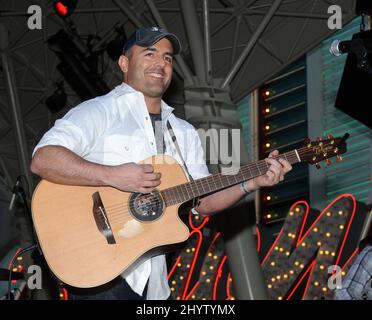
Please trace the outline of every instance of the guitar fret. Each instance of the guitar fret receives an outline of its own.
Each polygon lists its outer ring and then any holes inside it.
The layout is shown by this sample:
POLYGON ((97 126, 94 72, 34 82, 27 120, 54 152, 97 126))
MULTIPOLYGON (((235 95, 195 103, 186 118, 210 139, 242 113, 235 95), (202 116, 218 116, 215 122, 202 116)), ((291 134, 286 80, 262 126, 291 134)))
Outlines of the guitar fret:
MULTIPOLYGON (((264 160, 260 160, 260 161, 244 165, 239 169, 238 173, 229 175, 220 173, 212 175, 188 182, 184 184, 172 187, 162 191, 164 199, 168 205, 172 205, 178 203, 187 201, 199 196, 207 194, 236 184, 242 181, 248 180, 266 173, 270 165, 264 160)), ((292 164, 300 162, 299 158, 294 150, 283 154, 279 155, 292 164)))

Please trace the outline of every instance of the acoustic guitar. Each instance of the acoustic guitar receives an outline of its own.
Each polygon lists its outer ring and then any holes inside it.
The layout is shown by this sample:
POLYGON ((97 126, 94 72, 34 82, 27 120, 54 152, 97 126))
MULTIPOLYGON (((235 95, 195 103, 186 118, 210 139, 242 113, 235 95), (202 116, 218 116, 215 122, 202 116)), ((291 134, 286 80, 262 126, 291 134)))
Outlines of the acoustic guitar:
MULTIPOLYGON (((75 287, 86 288, 98 286, 106 283, 123 273, 129 272, 141 261, 162 252, 170 246, 188 240, 189 230, 178 215, 178 209, 181 204, 194 198, 214 192, 266 173, 269 164, 264 160, 243 165, 233 174, 219 173, 189 182, 181 166, 171 156, 157 155, 144 160, 143 163, 153 163, 154 171, 162 174, 161 185, 153 192, 147 194, 124 192, 112 187, 73 186, 56 184, 43 180, 37 185, 32 198, 32 216, 39 243, 50 269, 62 282, 75 287)), ((307 139, 303 147, 278 155, 293 164, 304 162, 311 164, 317 164, 322 161, 336 156, 339 162, 346 151, 346 139, 350 135, 346 134, 341 139, 330 136, 326 139, 312 142, 307 139)))

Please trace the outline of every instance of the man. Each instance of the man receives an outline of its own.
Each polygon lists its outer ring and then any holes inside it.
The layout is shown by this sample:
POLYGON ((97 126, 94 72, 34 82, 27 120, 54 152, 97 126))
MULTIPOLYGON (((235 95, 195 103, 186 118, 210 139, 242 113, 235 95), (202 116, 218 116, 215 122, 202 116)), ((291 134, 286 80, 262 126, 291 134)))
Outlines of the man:
POLYGON ((334 295, 334 300, 372 300, 372 225, 369 231, 369 235, 360 242, 359 247, 359 251, 360 253, 349 270, 349 271, 343 281, 341 288, 336 288, 334 295))
MULTIPOLYGON (((161 182, 160 173, 154 172, 152 165, 137 163, 150 156, 165 151, 182 163, 181 156, 194 180, 209 174, 203 156, 203 150, 196 130, 187 122, 178 118, 172 113, 173 109, 161 100, 171 81, 173 69, 173 55, 180 53, 180 42, 176 36, 161 29, 154 27, 139 29, 128 39, 118 63, 124 77, 124 82, 106 95, 84 102, 72 109, 45 134, 35 149, 31 167, 32 172, 52 182, 71 185, 111 186, 124 191, 146 193, 153 191, 161 182), (177 139, 182 156, 175 150, 174 144, 166 131, 168 121, 171 126, 177 139), (155 131, 151 119, 161 119, 160 124, 163 129, 155 131)), ((95 289, 71 290, 73 299, 166 299, 170 296, 165 259, 164 255, 159 255, 144 262, 127 276, 95 289)), ((202 198, 195 210, 204 215, 215 213, 229 207, 239 200, 248 192, 267 186, 277 184, 291 168, 290 164, 282 158, 278 161, 271 158, 279 152, 273 151, 267 161, 269 168, 265 175, 202 198)))

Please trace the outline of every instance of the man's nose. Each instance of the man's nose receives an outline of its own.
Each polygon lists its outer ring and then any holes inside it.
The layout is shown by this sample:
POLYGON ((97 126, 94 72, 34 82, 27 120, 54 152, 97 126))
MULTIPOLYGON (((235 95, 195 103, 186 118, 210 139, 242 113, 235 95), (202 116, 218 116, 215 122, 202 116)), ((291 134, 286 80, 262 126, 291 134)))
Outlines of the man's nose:
POLYGON ((156 65, 162 67, 162 69, 165 65, 165 61, 163 57, 159 56, 158 56, 156 60, 156 65))

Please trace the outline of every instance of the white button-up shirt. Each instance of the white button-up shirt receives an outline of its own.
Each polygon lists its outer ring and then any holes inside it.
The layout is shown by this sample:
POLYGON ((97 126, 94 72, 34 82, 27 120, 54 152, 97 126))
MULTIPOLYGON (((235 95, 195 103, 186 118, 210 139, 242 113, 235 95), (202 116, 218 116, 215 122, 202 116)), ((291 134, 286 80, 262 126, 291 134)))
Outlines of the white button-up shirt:
MULTIPOLYGON (((155 137, 150 117, 145 102, 143 94, 135 90, 127 84, 123 83, 105 95, 84 102, 72 109, 61 119, 57 120, 52 128, 46 132, 35 148, 33 154, 41 147, 48 145, 56 145, 65 147, 85 159, 89 161, 105 165, 117 165, 129 162, 139 162, 151 156, 157 154, 155 137)), ((184 160, 194 180, 210 174, 205 163, 204 154, 198 134, 192 125, 172 114, 173 109, 162 101, 161 108, 163 127, 166 131, 166 121, 170 123, 176 136, 184 160)), ((133 270, 130 274, 125 276, 126 281, 137 294, 142 295, 148 279, 147 299, 168 299, 170 292, 167 277, 167 271, 165 255, 159 255, 146 260, 133 270)), ((166 153, 182 163, 168 132, 164 133, 164 139, 166 153)))

